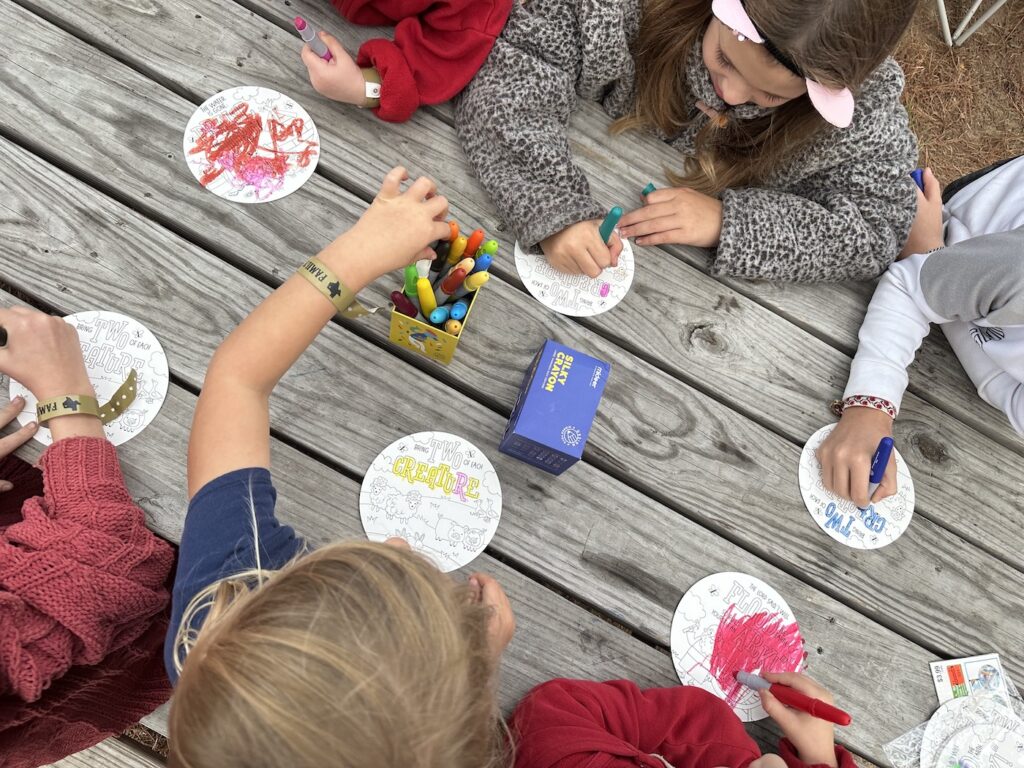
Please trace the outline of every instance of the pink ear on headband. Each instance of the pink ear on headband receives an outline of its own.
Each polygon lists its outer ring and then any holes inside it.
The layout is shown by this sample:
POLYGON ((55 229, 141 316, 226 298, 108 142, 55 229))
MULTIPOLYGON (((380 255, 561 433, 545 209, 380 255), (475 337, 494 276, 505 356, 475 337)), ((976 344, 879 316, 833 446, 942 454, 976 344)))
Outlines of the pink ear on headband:
MULTIPOLYGON (((818 113, 829 123, 840 128, 848 127, 852 121, 855 103, 853 95, 847 87, 837 91, 829 89, 813 80, 805 78, 809 98, 818 113)), ((747 13, 741 0, 712 0, 712 11, 716 18, 736 33, 741 41, 745 38, 757 44, 764 44, 764 40, 747 13)))
POLYGON ((724 24, 742 36, 758 44, 763 44, 763 39, 752 22, 740 0, 713 0, 712 7, 713 14, 724 24))

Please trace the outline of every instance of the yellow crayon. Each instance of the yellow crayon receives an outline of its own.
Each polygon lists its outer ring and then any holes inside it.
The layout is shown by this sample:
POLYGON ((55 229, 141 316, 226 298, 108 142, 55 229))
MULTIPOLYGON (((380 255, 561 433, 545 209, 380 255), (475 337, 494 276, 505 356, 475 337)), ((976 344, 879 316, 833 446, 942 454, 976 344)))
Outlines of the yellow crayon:
POLYGON ((475 266, 475 259, 467 257, 459 261, 452 269, 464 269, 468 275, 472 271, 475 266))
POLYGON ((449 250, 447 261, 448 265, 454 265, 462 258, 467 246, 468 238, 464 236, 460 235, 453 242, 449 250))
POLYGON ((461 331, 462 327, 462 323, 457 320, 448 320, 445 325, 445 331, 450 334, 454 336, 458 336, 461 331))
POLYGON ((465 296, 469 293, 478 289, 489 280, 490 274, 487 272, 480 272, 471 274, 465 278, 462 285, 452 294, 451 298, 457 300, 465 296))
POLYGON ((437 306, 434 294, 434 290, 429 279, 425 277, 421 277, 416 281, 417 293, 420 303, 422 315, 427 319, 437 306))

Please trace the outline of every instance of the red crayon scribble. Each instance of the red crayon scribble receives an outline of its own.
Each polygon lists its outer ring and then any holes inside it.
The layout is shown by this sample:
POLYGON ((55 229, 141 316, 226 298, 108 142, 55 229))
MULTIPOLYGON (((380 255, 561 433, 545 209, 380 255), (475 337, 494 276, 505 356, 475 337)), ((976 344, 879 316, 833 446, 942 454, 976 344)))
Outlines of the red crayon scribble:
POLYGON ((735 605, 730 605, 719 623, 709 664, 710 670, 725 694, 726 701, 733 707, 739 699, 744 687, 735 680, 735 673, 740 670, 755 671, 763 669, 768 671, 797 670, 804 657, 802 637, 796 622, 786 624, 781 614, 761 612, 750 615, 738 615, 735 611, 735 605))
POLYGON ((270 146, 260 145, 260 139, 263 129, 263 120, 257 112, 250 112, 248 103, 241 102, 225 113, 202 122, 197 140, 188 154, 204 154, 206 163, 200 177, 200 184, 207 186, 225 173, 230 175, 235 186, 253 186, 258 199, 265 199, 282 187, 287 173, 293 168, 304 168, 317 153, 317 142, 303 139, 304 120, 296 117, 286 123, 274 116, 268 117, 267 126, 270 137, 270 146), (289 151, 279 146, 291 137, 302 146, 297 150, 289 151))

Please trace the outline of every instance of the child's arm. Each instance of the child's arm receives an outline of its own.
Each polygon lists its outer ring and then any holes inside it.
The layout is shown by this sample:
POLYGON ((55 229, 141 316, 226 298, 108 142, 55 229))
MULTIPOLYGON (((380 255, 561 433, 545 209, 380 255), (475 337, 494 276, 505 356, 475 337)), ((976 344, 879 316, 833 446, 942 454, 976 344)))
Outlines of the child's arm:
POLYGON ((607 766, 665 768, 658 754, 673 766, 744 766, 761 753, 724 701, 701 689, 687 686, 641 690, 633 682, 622 680, 603 683, 558 678, 533 689, 516 708, 510 725, 516 744, 516 768, 571 768, 598 763, 607 766))
POLYGON ((621 6, 611 3, 580 4, 579 0, 547 0, 535 3, 517 4, 485 64, 456 102, 456 124, 460 139, 479 179, 490 194, 500 214, 524 249, 530 250, 540 244, 551 263, 560 270, 594 275, 612 263, 619 246, 613 238, 613 250, 602 242, 597 230, 606 210, 593 199, 586 176, 574 162, 567 134, 568 122, 577 105, 577 84, 586 77, 597 78, 593 70, 599 70, 609 86, 630 62, 621 6))
POLYGON ((512 4, 510 0, 333 0, 333 4, 342 15, 354 24, 394 26, 394 39, 375 38, 362 43, 355 63, 338 41, 327 35, 324 40, 334 57, 333 62, 325 62, 311 53, 302 53, 314 87, 328 97, 360 105, 365 104, 365 82, 359 68, 373 68, 382 85, 379 103, 374 112, 383 120, 397 122, 408 120, 419 106, 445 102, 461 91, 484 62, 505 22, 512 4))
MULTIPOLYGON (((188 479, 190 499, 205 483, 230 471, 248 467, 269 467, 269 396, 279 380, 337 311, 334 305, 302 276, 295 274, 267 298, 226 338, 211 360, 196 410, 189 442, 188 479)), ((447 211, 447 199, 434 195, 434 183, 425 178, 418 179, 403 193, 399 185, 408 176, 403 168, 395 168, 385 178, 377 198, 352 229, 338 237, 317 256, 354 294, 377 277, 419 259, 432 257, 427 244, 447 235, 450 227, 442 221, 447 211)))

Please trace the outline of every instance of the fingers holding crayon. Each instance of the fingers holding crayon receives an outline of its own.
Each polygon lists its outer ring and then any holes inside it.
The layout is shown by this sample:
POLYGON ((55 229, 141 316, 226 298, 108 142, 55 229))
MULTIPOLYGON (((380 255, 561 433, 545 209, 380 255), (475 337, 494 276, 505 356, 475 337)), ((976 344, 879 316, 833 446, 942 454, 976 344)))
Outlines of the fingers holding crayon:
POLYGON ((583 274, 593 278, 598 277, 605 268, 616 266, 622 249, 622 244, 617 233, 613 233, 607 245, 601 238, 598 221, 583 221, 569 226, 541 241, 541 248, 553 268, 569 274, 583 274))

